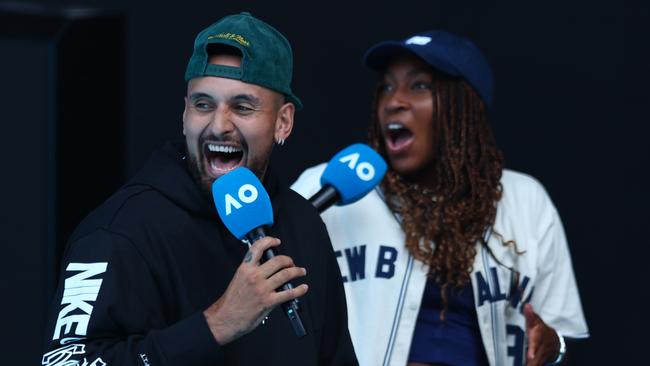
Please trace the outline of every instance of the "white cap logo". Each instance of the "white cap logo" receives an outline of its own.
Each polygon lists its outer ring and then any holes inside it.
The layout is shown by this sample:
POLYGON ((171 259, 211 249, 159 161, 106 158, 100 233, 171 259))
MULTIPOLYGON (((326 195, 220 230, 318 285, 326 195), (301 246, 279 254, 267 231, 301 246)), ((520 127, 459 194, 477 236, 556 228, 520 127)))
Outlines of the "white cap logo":
POLYGON ((431 42, 432 38, 427 36, 414 36, 410 38, 404 42, 408 45, 409 44, 414 44, 422 46, 427 44, 431 42))

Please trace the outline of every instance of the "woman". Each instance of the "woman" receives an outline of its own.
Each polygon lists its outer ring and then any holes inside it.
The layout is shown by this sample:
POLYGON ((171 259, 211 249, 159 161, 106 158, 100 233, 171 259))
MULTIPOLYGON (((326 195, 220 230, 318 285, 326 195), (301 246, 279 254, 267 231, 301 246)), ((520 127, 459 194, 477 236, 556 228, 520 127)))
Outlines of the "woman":
MULTIPOLYGON (((386 158, 390 168, 379 189, 353 205, 333 208, 323 214, 342 272, 348 304, 350 330, 361 365, 539 365, 562 361, 565 350, 563 337, 583 338, 588 336, 562 225, 556 210, 542 186, 529 176, 504 169, 503 155, 496 145, 485 111, 493 99, 493 82, 491 70, 483 55, 471 41, 443 31, 432 31, 400 41, 382 42, 368 49, 364 63, 379 74, 370 139, 372 146, 386 158)), ((323 169, 323 165, 305 171, 293 187, 306 197, 318 190, 318 179, 323 169)))

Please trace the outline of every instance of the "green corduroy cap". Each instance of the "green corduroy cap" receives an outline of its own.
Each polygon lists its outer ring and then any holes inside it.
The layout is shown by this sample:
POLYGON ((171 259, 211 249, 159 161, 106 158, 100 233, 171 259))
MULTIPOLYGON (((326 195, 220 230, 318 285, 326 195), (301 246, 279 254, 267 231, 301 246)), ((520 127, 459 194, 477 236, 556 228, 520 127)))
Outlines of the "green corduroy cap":
POLYGON ((291 84, 293 65, 293 60, 291 47, 287 39, 278 31, 268 24, 254 17, 248 12, 241 13, 224 17, 199 33, 195 40, 193 53, 189 61, 185 75, 185 82, 197 77, 214 76, 240 80, 244 82, 261 86, 278 92, 284 95, 287 101, 294 103, 298 110, 302 109, 302 101, 291 92, 291 84), (239 50, 242 55, 241 67, 209 64, 207 48, 211 44, 221 44, 231 46, 239 50))

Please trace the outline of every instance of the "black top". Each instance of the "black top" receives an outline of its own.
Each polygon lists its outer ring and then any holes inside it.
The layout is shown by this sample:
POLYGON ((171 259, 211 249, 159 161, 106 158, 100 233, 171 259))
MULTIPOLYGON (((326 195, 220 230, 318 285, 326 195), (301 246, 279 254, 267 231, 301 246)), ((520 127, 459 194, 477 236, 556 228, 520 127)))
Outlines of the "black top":
POLYGON ((212 200, 203 194, 189 174, 184 157, 183 144, 168 144, 155 154, 139 174, 93 212, 77 227, 68 244, 63 260, 60 281, 46 328, 46 349, 42 364, 52 366, 61 362, 76 360, 85 365, 169 365, 357 365, 348 331, 345 299, 337 264, 324 225, 316 211, 306 200, 287 188, 274 187, 264 180, 273 202, 275 221, 270 234, 283 240, 276 252, 291 256, 296 264, 307 269, 307 277, 293 281, 294 285, 309 283, 309 291, 301 300, 301 316, 309 335, 297 339, 280 308, 274 309, 265 322, 250 333, 222 347, 217 344, 207 325, 202 312, 223 294, 247 250, 246 246, 231 235, 218 217, 212 200))
POLYGON ((448 297, 448 305, 443 322, 440 316, 443 308, 441 286, 434 281, 428 278, 426 285, 413 336, 409 357, 409 361, 435 364, 473 366, 485 366, 489 365, 481 337, 471 283, 467 283, 462 289, 453 288, 447 291, 448 297))

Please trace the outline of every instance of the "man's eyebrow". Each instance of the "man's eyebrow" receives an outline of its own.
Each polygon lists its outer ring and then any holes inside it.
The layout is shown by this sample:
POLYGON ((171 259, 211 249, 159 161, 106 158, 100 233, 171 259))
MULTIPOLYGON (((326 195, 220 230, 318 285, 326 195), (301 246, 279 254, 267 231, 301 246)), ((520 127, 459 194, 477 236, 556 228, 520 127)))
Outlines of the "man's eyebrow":
POLYGON ((257 97, 251 94, 237 94, 228 99, 232 102, 247 102, 257 106, 261 106, 262 104, 261 100, 257 97))
POLYGON ((189 100, 193 102, 200 99, 208 99, 212 101, 214 101, 214 98, 210 95, 205 93, 199 92, 194 92, 196 93, 192 93, 188 98, 189 100))

